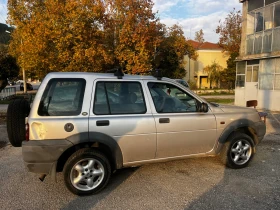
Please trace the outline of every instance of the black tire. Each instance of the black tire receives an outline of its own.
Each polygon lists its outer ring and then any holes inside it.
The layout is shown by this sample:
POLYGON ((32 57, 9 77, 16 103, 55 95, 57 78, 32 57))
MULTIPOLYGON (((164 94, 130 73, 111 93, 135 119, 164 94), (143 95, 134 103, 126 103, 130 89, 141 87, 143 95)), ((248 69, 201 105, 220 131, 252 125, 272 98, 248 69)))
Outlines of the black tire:
POLYGON ((228 140, 225 144, 220 155, 222 161, 226 166, 230 168, 237 169, 243 168, 248 166, 248 165, 251 161, 254 155, 255 151, 255 146, 254 142, 251 137, 243 133, 236 132, 230 136, 228 140), (239 147, 238 149, 240 141, 242 146, 241 145, 239 150, 239 147), (250 147, 247 149, 245 148, 250 147))
POLYGON ((7 131, 9 140, 11 144, 15 147, 21 147, 23 139, 24 141, 25 139, 26 132, 25 127, 25 118, 28 117, 30 110, 30 106, 29 102, 23 99, 16 99, 11 102, 8 107, 7 114, 7 131))
POLYGON ((94 149, 90 148, 84 148, 86 149, 81 149, 72 154, 69 158, 65 164, 63 171, 64 179, 65 184, 70 191, 74 194, 79 195, 88 195, 95 194, 99 192, 107 185, 111 175, 111 168, 108 158, 100 152, 94 149), (88 187, 87 180, 89 181, 89 179, 95 180, 97 184, 93 189, 77 189, 80 188, 88 187), (74 167, 77 165, 83 164, 85 161, 85 165, 80 173, 74 167), (77 185, 75 187, 71 180, 74 182, 74 178, 80 177, 78 176, 83 176, 77 185), (96 169, 104 172, 104 174, 99 176, 94 177, 93 175, 96 169), (94 160, 99 163, 94 164, 90 169, 88 160, 94 160), (73 175, 74 172, 76 176, 73 175), (92 177, 94 178, 89 178, 92 177))

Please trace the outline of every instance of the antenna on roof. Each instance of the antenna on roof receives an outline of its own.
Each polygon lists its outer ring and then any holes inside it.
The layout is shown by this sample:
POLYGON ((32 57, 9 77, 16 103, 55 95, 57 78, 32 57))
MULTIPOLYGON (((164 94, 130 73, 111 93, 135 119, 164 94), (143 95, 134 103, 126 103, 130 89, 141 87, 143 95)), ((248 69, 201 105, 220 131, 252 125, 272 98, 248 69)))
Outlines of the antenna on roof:
POLYGON ((157 78, 159 80, 163 79, 162 78, 162 74, 160 69, 154 69, 156 70, 152 71, 153 76, 157 78))

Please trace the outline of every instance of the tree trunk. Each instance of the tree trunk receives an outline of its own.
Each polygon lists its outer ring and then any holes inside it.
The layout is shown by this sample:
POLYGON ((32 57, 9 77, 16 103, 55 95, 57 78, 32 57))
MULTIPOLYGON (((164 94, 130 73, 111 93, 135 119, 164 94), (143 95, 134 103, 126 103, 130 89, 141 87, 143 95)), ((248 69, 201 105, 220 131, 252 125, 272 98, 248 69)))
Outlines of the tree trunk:
POLYGON ((0 79, 0 92, 6 87, 8 83, 7 79, 0 79))

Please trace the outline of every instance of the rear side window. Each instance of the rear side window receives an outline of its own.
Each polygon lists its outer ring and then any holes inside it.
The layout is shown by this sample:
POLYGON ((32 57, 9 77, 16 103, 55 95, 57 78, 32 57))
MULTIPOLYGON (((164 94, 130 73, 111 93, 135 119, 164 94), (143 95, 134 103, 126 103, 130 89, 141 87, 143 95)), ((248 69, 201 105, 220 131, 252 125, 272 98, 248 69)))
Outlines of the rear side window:
POLYGON ((146 113, 146 107, 143 93, 141 85, 139 82, 97 82, 96 87, 93 112, 97 115, 124 114, 142 114, 146 113))
POLYGON ((83 101, 86 82, 84 79, 51 79, 47 85, 40 102, 38 112, 39 116, 78 116, 81 112, 83 101))

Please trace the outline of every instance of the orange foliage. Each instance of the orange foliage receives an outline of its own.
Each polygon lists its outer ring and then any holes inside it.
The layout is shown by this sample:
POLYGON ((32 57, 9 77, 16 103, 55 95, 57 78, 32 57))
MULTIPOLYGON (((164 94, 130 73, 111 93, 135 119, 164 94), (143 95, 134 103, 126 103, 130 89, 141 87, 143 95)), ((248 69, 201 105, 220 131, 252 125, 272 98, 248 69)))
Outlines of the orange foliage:
MULTIPOLYGON (((44 75, 51 71, 88 71, 103 72, 118 65, 122 67, 126 72, 131 73, 143 72, 155 67, 155 51, 161 47, 163 41, 167 37, 165 26, 161 24, 152 11, 153 4, 151 0, 51 0, 8 0, 8 20, 10 25, 14 25, 16 28, 12 34, 12 40, 9 46, 10 54, 16 57, 20 66, 32 73, 44 75)), ((178 40, 175 44, 174 48, 185 48, 185 39, 181 34, 178 40), (183 43, 184 47, 180 47, 183 43)), ((180 59, 185 51, 178 51, 180 59)))

